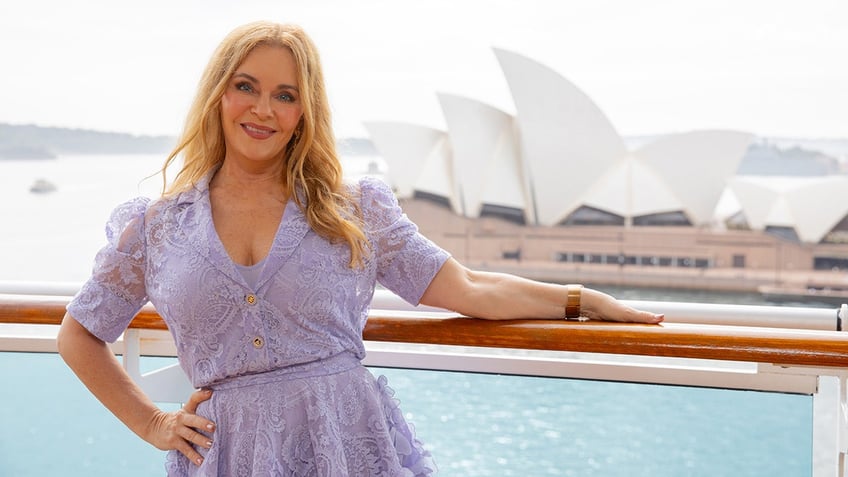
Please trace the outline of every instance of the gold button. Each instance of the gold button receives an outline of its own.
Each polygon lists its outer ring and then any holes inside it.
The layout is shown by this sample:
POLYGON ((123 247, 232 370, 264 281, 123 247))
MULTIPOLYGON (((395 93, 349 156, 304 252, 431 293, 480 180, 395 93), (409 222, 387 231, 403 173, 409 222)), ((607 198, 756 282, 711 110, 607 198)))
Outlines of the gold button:
POLYGON ((257 298, 256 296, 252 294, 248 294, 245 298, 246 302, 250 305, 254 305, 256 302, 257 298))
POLYGON ((257 347, 257 349, 262 347, 264 343, 262 339, 263 338, 257 337, 255 339, 254 337, 253 344, 256 349, 257 347))

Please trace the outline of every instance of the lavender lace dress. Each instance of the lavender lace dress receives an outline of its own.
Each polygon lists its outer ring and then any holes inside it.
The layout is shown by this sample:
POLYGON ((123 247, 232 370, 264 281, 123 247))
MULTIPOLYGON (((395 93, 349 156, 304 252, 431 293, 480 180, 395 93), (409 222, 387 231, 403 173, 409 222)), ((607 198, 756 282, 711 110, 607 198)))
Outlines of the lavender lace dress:
POLYGON ((412 476, 432 474, 436 466, 407 423, 384 377, 377 379, 359 363, 365 354, 361 335, 377 281, 411 303, 416 303, 449 255, 417 232, 417 228, 402 213, 390 189, 377 179, 365 178, 356 186, 372 251, 361 269, 348 268, 349 250, 345 244, 328 242, 311 231, 301 211, 290 201, 276 237, 255 286, 250 286, 226 253, 212 223, 207 180, 180 196, 151 202, 141 197, 116 208, 107 227, 108 244, 97 254, 94 273, 68 307, 70 314, 97 337, 110 342, 117 339, 137 312, 148 300, 153 303, 168 325, 175 340, 181 365, 195 387, 214 388, 213 397, 199 406, 198 413, 218 423, 211 450, 197 449, 206 459, 199 468, 172 450, 165 465, 169 476, 412 476))

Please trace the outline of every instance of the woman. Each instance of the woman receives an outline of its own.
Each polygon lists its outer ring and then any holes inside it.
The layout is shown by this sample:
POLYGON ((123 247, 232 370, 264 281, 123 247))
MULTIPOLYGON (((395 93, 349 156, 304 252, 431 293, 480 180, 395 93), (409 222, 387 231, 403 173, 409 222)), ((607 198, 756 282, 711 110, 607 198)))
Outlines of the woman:
POLYGON ((399 411, 383 378, 375 379, 359 362, 364 356, 362 331, 377 280, 409 302, 438 306, 479 318, 504 319, 530 316, 553 319, 579 315, 610 320, 659 323, 663 316, 634 310, 597 291, 536 282, 508 275, 470 271, 421 235, 401 211, 390 189, 374 178, 351 185, 343 184, 317 50, 299 27, 260 22, 237 28, 220 44, 204 74, 181 139, 164 168, 181 155, 185 165, 159 200, 136 199, 116 208, 107 227, 108 244, 98 254, 93 274, 70 304, 57 339, 61 355, 94 395, 135 433, 158 448, 168 450, 168 475, 429 475, 436 468, 399 411), (149 300, 157 307, 175 339, 181 365, 197 389, 181 411, 163 413, 129 378, 104 342, 116 340, 141 306, 149 300))

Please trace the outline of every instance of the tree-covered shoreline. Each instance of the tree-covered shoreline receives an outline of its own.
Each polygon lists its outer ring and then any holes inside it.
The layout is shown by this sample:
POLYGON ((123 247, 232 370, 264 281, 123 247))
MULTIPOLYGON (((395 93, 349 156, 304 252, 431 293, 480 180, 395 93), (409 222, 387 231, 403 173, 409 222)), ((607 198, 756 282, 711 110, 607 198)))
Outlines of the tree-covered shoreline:
MULTIPOLYGON (((94 130, 0 123, 0 159, 50 159, 65 155, 152 154, 168 154, 176 143, 176 137, 168 136, 135 135, 127 133, 98 131, 94 130)), ((748 150, 740 165, 738 174, 811 176, 844 173, 848 159, 848 139, 813 139, 759 138, 748 150)), ((370 139, 362 137, 351 137, 338 139, 338 153, 343 156, 379 156, 379 152, 370 139)), ((646 138, 631 138, 634 148, 646 138)))
POLYGON ((0 123, 0 159, 49 159, 65 154, 140 154, 169 152, 175 142, 175 137, 135 135, 123 133, 30 125, 17 125, 0 123))
MULTIPOLYGON (((0 159, 49 159, 68 154, 88 155, 107 154, 168 154, 176 144, 176 137, 165 136, 134 135, 126 133, 96 131, 92 130, 0 123, 0 159)), ((377 155, 377 151, 368 138, 345 138, 338 141, 339 153, 345 155, 377 155)))

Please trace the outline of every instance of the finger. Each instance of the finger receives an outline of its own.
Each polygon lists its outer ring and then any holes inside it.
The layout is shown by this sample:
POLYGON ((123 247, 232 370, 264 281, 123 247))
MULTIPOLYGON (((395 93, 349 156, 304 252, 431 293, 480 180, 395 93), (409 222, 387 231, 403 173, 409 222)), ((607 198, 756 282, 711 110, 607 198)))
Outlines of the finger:
POLYGON ((188 442, 207 449, 212 447, 212 440, 207 436, 200 432, 188 427, 182 427, 178 430, 177 434, 181 437, 188 442))
POLYGON ((200 389, 191 394, 188 401, 184 405, 182 411, 178 415, 179 424, 189 427, 201 430, 205 432, 213 432, 215 429, 215 423, 196 414, 197 408, 199 404, 211 398, 212 394, 212 389, 200 389))
POLYGON ((194 429, 209 433, 214 432, 215 428, 216 428, 215 423, 203 417, 196 414, 192 414, 185 411, 178 412, 178 424, 182 427, 188 429, 194 429))
POLYGON ((642 312, 648 315, 646 321, 644 322, 656 324, 661 322, 664 321, 664 314, 659 314, 647 312, 642 312))
POLYGON ((191 462, 197 466, 200 466, 203 462, 203 458, 199 452, 198 452, 190 445, 184 441, 179 445, 177 446, 177 450, 185 456, 191 462))
POLYGON ((650 312, 631 309, 629 313, 626 316, 626 321, 630 321, 634 322, 643 323, 654 324, 662 322, 664 318, 664 315, 650 312))
POLYGON ((608 321, 623 322, 628 322, 654 324, 662 322, 665 315, 638 310, 631 307, 625 306, 618 303, 616 306, 604 313, 596 313, 587 310, 586 315, 593 319, 599 319, 608 321))
POLYGON ((212 394, 212 389, 200 389, 193 392, 190 396, 187 402, 184 404, 183 409, 191 414, 195 414, 199 404, 211 398, 212 394))

